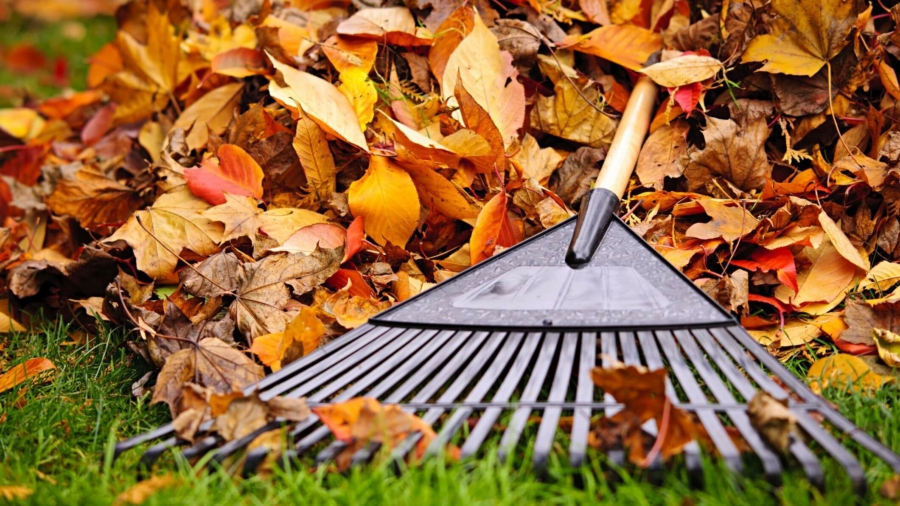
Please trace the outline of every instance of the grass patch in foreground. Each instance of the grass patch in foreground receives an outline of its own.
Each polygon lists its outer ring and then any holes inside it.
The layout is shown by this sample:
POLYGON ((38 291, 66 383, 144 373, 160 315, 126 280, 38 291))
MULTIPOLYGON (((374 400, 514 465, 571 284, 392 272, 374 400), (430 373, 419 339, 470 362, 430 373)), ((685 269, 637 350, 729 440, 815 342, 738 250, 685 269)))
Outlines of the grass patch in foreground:
MULTIPOLYGON (((342 475, 320 471, 295 470, 244 480, 226 475, 184 468, 176 472, 181 484, 155 494, 145 504, 262 504, 299 503, 323 505, 382 504, 423 506, 433 504, 573 504, 597 502, 613 504, 679 505, 684 504, 851 504, 856 498, 836 462, 825 460, 829 488, 824 496, 809 486, 796 469, 786 474, 784 487, 774 489, 764 482, 729 474, 719 461, 706 461, 704 490, 691 490, 684 467, 676 463, 667 470, 662 485, 654 485, 641 473, 618 472, 615 486, 602 475, 603 459, 596 451, 588 467, 576 472, 558 461, 565 459, 557 454, 546 480, 538 480, 530 468, 527 450, 510 464, 500 464, 489 450, 487 457, 472 464, 447 464, 433 460, 398 475, 386 466, 372 466, 342 475), (573 485, 577 474, 584 487, 573 485)), ((59 369, 53 382, 25 385, 0 396, 0 485, 21 485, 35 490, 22 504, 112 504, 116 496, 136 482, 136 463, 142 449, 125 453, 119 460, 104 467, 100 461, 116 441, 165 423, 169 417, 164 406, 147 406, 147 397, 136 399, 130 395, 131 384, 149 370, 139 359, 133 359, 121 344, 125 337, 118 331, 107 332, 90 346, 71 345, 64 324, 50 324, 40 332, 5 337, 0 340, 0 361, 4 369, 28 358, 43 356, 53 360, 59 369)), ((870 398, 847 392, 827 391, 829 398, 858 425, 896 450, 900 447, 900 410, 897 389, 890 387, 870 398)), ((888 503, 877 494, 878 485, 892 473, 880 462, 864 453, 860 458, 869 476, 872 490, 864 501, 888 503)))

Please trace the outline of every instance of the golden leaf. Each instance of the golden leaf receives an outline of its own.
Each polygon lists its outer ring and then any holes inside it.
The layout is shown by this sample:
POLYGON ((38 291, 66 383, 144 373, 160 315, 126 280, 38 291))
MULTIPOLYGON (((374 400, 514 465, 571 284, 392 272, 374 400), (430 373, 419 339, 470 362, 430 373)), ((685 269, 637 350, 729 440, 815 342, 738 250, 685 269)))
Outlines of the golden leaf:
POLYGON ((385 157, 372 156, 367 170, 361 179, 353 182, 348 191, 348 201, 350 209, 354 216, 361 216, 365 218, 364 223, 366 232, 377 244, 384 245, 390 242, 397 246, 404 247, 415 230, 419 219, 420 206, 415 186, 409 174, 385 157))

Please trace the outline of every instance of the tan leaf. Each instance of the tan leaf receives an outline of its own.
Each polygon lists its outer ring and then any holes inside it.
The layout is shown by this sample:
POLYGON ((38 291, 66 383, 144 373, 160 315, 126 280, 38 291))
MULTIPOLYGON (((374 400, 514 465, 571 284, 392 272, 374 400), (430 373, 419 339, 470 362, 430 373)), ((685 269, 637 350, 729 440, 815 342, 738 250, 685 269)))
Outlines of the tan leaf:
POLYGON ((790 302, 796 307, 812 302, 829 302, 847 291, 857 278, 857 268, 843 257, 832 244, 830 240, 826 240, 817 248, 804 248, 804 253, 810 265, 799 272, 797 278, 799 292, 795 295, 792 290, 783 284, 776 287, 775 297, 782 302, 786 303, 790 302))
POLYGON ((117 496, 114 505, 119 506, 126 504, 131 504, 135 505, 142 504, 161 489, 174 487, 180 485, 180 479, 172 475, 162 475, 148 478, 137 483, 117 496))
POLYGON ((753 231, 760 222, 740 205, 730 206, 728 201, 722 201, 711 199, 700 199, 698 202, 713 220, 706 223, 696 223, 689 228, 684 235, 701 239, 713 239, 721 237, 728 242, 732 242, 753 231))
POLYGON ((260 230, 273 239, 280 245, 284 243, 292 234, 306 226, 327 221, 327 217, 318 213, 304 209, 286 208, 280 208, 263 211, 259 208, 257 202, 251 197, 235 196, 225 193, 226 203, 211 208, 203 212, 203 217, 215 222, 224 223, 224 233, 220 242, 236 239, 242 237, 248 237, 256 244, 256 233, 260 230))
POLYGON ((121 223, 129 218, 142 202, 138 195, 133 189, 114 180, 94 168, 82 167, 70 177, 65 177, 58 182, 53 192, 47 199, 47 204, 57 215, 67 215, 75 217, 84 228, 89 229, 102 225, 121 223))
POLYGON ((323 131, 308 115, 304 114, 297 121, 296 135, 293 141, 293 147, 298 156, 309 184, 310 191, 320 201, 330 197, 335 190, 335 178, 337 171, 334 160, 323 131))
POLYGON ((448 59, 441 83, 442 98, 453 101, 457 88, 457 81, 461 81, 462 85, 472 96, 476 103, 486 111, 500 132, 504 146, 510 146, 517 138, 519 129, 523 126, 525 105, 524 88, 516 79, 517 72, 512 65, 512 58, 508 53, 500 51, 499 44, 496 37, 483 23, 480 16, 475 16, 472 31, 463 39, 448 59))
POLYGON ((743 190, 749 191, 762 188, 771 171, 764 146, 770 131, 763 116, 748 122, 745 128, 739 128, 738 124, 732 120, 724 120, 708 117, 706 129, 703 133, 706 144, 704 150, 688 148, 684 175, 688 180, 691 192, 701 188, 714 176, 722 176, 743 190))
POLYGON ((637 70, 649 77, 660 86, 674 88, 703 81, 713 77, 725 67, 718 59, 712 57, 690 54, 686 54, 637 70))
POLYGON ((173 125, 174 128, 181 128, 189 132, 186 138, 187 146, 191 149, 198 149, 207 145, 209 131, 219 135, 223 133, 231 120, 235 109, 239 105, 244 83, 239 82, 225 85, 209 92, 185 109, 173 125))
POLYGON ((337 34, 385 41, 385 43, 406 46, 431 45, 431 36, 426 30, 417 28, 416 21, 408 8, 404 7, 383 7, 381 8, 365 8, 358 11, 348 19, 340 23, 337 28, 337 34))
POLYGON ((833 245, 841 255, 851 263, 862 269, 867 270, 870 268, 868 259, 861 255, 858 249, 852 245, 847 237, 838 225, 823 211, 819 215, 819 222, 833 245))
POLYGON ((524 177, 534 179, 542 185, 546 187, 549 183, 550 177, 562 162, 564 158, 556 149, 550 148, 541 148, 536 139, 529 134, 525 134, 522 140, 520 149, 510 158, 522 168, 524 177))
POLYGON ((768 443, 782 454, 787 454, 790 443, 791 435, 796 432, 796 418, 788 408, 787 400, 779 401, 766 392, 758 391, 749 404, 747 414, 753 426, 768 443))
POLYGON ((330 297, 325 303, 324 308, 327 312, 334 316, 338 323, 345 328, 352 329, 360 326, 366 323, 368 319, 381 311, 390 307, 392 303, 380 301, 367 297, 350 295, 349 290, 340 290, 330 297))
POLYGON ((855 344, 874 345, 873 329, 879 329, 895 333, 900 332, 900 318, 895 319, 895 313, 900 306, 896 303, 885 303, 872 307, 864 301, 858 300, 851 300, 847 305, 843 318, 848 328, 839 335, 842 340, 855 344))
POLYGON ((792 321, 784 325, 783 329, 779 327, 753 330, 748 330, 748 333, 759 343, 767 346, 777 342, 780 348, 787 348, 805 345, 822 335, 821 327, 815 323, 808 323, 800 321, 792 321))
POLYGON ((137 212, 118 230, 104 242, 123 240, 134 250, 138 268, 153 278, 165 277, 173 272, 178 261, 177 255, 185 248, 201 255, 208 255, 215 252, 222 236, 222 227, 200 214, 209 209, 209 204, 194 196, 185 186, 159 196, 151 207, 137 212))
POLYGON ((869 271, 865 279, 858 285, 858 290, 874 289, 882 293, 886 293, 891 288, 898 283, 900 283, 900 264, 887 261, 882 261, 869 271))
POLYGON ((665 125, 653 132, 645 142, 639 156, 636 168, 636 173, 643 185, 661 189, 666 177, 675 178, 680 177, 684 171, 683 158, 688 146, 686 138, 689 126, 685 121, 678 119, 669 125, 665 125))
POLYGON ((282 87, 274 81, 269 82, 269 91, 272 97, 291 108, 300 108, 307 114, 325 131, 367 152, 369 152, 365 137, 359 127, 359 120, 351 102, 334 85, 309 73, 299 71, 270 57, 274 66, 283 75, 286 86, 282 87))
POLYGON ((365 219, 364 224, 366 232, 377 244, 384 245, 390 242, 398 246, 404 247, 417 226, 420 206, 415 186, 409 174, 386 158, 372 155, 367 171, 362 178, 352 183, 348 191, 348 198, 350 209, 354 216, 361 216, 365 219))
POLYGON ((43 358, 32 358, 9 369, 0 376, 0 393, 4 392, 32 378, 39 377, 45 372, 55 370, 56 366, 49 359, 43 358))

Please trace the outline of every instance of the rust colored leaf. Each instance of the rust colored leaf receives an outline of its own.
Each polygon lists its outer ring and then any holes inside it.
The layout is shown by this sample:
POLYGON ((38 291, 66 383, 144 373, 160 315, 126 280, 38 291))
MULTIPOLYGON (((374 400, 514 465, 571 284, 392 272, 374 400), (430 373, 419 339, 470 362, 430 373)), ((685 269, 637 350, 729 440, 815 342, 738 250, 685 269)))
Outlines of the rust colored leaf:
POLYGON ((507 248, 521 242, 522 234, 518 224, 509 218, 507 207, 507 196, 505 191, 502 191, 490 199, 478 215, 470 241, 471 261, 472 265, 492 256, 497 247, 507 248))
POLYGON ((15 366, 8 370, 0 376, 0 393, 7 391, 28 380, 39 376, 44 372, 55 370, 56 366, 49 359, 43 358, 33 358, 15 366))
POLYGON ((126 221, 140 206, 142 202, 137 193, 131 188, 111 179, 98 170, 88 167, 83 167, 73 174, 60 180, 53 192, 47 199, 47 204, 56 214, 74 216, 84 228, 89 229, 102 225, 116 224, 126 221))

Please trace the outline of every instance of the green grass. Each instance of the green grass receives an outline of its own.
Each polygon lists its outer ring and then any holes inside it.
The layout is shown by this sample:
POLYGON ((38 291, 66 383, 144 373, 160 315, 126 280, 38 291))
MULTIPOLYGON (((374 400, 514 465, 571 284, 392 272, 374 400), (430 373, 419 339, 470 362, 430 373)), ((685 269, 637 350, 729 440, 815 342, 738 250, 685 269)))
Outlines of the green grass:
MULTIPOLYGON (((614 504, 851 504, 855 497, 836 463, 827 459, 828 489, 824 497, 805 482, 798 471, 790 471, 782 488, 775 490, 762 481, 730 475, 715 458, 705 463, 705 487, 699 491, 690 488, 684 467, 676 462, 667 472, 662 485, 652 485, 648 477, 636 472, 603 473, 604 459, 595 451, 586 470, 574 471, 562 464, 564 452, 556 452, 547 477, 540 481, 528 464, 528 450, 506 465, 498 463, 490 450, 484 460, 468 464, 431 461, 397 475, 388 467, 371 466, 342 475, 323 470, 279 472, 267 478, 238 479, 219 472, 212 474, 183 465, 176 471, 182 485, 158 492, 146 504, 264 504, 297 503, 346 505, 367 504, 409 504, 419 506, 434 504, 575 504, 595 502, 614 504), (584 485, 574 486, 576 476, 584 485)), ((131 384, 149 369, 122 346, 125 337, 121 331, 106 332, 87 347, 71 345, 64 324, 48 325, 43 331, 0 338, 0 362, 7 368, 28 358, 43 356, 52 359, 59 369, 52 382, 26 384, 0 395, 0 455, 0 485, 22 485, 36 490, 23 504, 112 504, 118 494, 136 482, 136 462, 143 449, 126 452, 118 461, 104 466, 101 461, 115 442, 168 421, 165 407, 147 405, 147 396, 137 399, 130 395, 131 384)), ((885 389, 872 398, 833 389, 825 393, 852 421, 896 450, 900 449, 900 405, 896 388, 885 389)), ((859 454, 875 491, 866 496, 866 502, 885 502, 877 493, 878 485, 892 473, 883 464, 864 453, 859 454)), ((155 472, 178 469, 171 458, 155 472)))
POLYGON ((84 89, 89 64, 88 59, 115 36, 116 26, 115 20, 110 17, 95 17, 49 23, 43 23, 36 20, 15 16, 11 19, 0 23, 0 48, 4 51, 17 44, 29 44, 41 51, 48 58, 48 68, 44 71, 28 74, 10 71, 0 60, 0 88, 7 88, 13 90, 12 97, 7 92, 0 96, 0 106, 16 105, 17 98, 23 90, 32 96, 47 98, 57 94, 62 90, 47 78, 52 72, 52 65, 56 58, 65 58, 69 68, 70 88, 77 90, 84 89))

